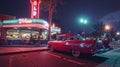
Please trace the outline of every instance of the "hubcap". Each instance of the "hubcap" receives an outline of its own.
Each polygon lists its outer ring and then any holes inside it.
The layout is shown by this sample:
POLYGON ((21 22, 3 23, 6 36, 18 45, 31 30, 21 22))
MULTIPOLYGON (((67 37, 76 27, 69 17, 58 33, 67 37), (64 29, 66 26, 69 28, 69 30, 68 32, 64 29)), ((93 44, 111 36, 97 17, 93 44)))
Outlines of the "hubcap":
POLYGON ((80 51, 76 50, 72 50, 72 55, 75 57, 79 57, 80 55, 80 51))

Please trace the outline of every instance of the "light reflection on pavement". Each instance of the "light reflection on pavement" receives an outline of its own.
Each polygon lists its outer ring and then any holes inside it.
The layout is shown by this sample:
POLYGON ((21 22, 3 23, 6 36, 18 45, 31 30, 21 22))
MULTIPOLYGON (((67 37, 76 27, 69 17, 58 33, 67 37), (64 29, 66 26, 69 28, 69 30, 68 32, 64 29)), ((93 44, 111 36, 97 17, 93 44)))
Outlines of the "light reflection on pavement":
MULTIPOLYGON (((105 60, 103 60, 100 62, 96 61, 94 58, 94 57, 90 58, 83 57, 75 58, 68 54, 57 52, 56 52, 40 51, 38 52, 34 52, 24 53, 18 54, 8 55, 0 56, 0 67, 95 67, 103 62, 105 60)), ((95 58, 99 59, 103 59, 105 58, 97 57, 96 57, 95 58)))
POLYGON ((8 67, 12 67, 13 57, 14 56, 10 56, 9 59, 8 63, 8 67))

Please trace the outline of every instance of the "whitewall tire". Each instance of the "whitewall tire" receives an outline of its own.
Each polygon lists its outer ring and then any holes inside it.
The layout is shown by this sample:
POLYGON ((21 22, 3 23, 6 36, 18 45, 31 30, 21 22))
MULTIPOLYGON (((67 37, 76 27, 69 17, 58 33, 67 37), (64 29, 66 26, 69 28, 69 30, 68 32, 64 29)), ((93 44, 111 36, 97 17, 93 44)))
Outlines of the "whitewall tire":
POLYGON ((80 51, 78 50, 72 50, 72 56, 77 57, 81 56, 80 55, 80 51))

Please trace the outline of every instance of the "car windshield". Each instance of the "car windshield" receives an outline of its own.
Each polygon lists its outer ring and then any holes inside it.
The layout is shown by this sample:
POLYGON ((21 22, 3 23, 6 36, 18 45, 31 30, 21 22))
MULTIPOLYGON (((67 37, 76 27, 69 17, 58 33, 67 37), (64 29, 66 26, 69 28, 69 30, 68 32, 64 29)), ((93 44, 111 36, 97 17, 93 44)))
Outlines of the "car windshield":
POLYGON ((64 36, 59 36, 57 40, 83 40, 77 36, 68 36, 70 37, 64 36))

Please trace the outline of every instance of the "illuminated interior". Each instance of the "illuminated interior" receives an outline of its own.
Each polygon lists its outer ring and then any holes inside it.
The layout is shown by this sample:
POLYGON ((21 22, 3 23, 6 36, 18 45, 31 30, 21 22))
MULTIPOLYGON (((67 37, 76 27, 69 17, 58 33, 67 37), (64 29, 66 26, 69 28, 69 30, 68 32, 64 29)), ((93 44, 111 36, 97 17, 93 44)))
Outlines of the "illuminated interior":
MULTIPOLYGON (((25 28, 26 29, 22 28, 9 28, 11 29, 7 29, 6 37, 9 41, 9 39, 12 40, 20 40, 18 39, 22 40, 21 39, 25 40, 26 39, 30 39, 31 37, 36 40, 38 40, 39 38, 39 30, 36 29, 36 30, 28 28, 27 29, 25 28)), ((40 39, 43 40, 46 40, 47 38, 47 34, 45 30, 44 31, 40 31, 40 33, 43 35, 40 35, 40 39)))

